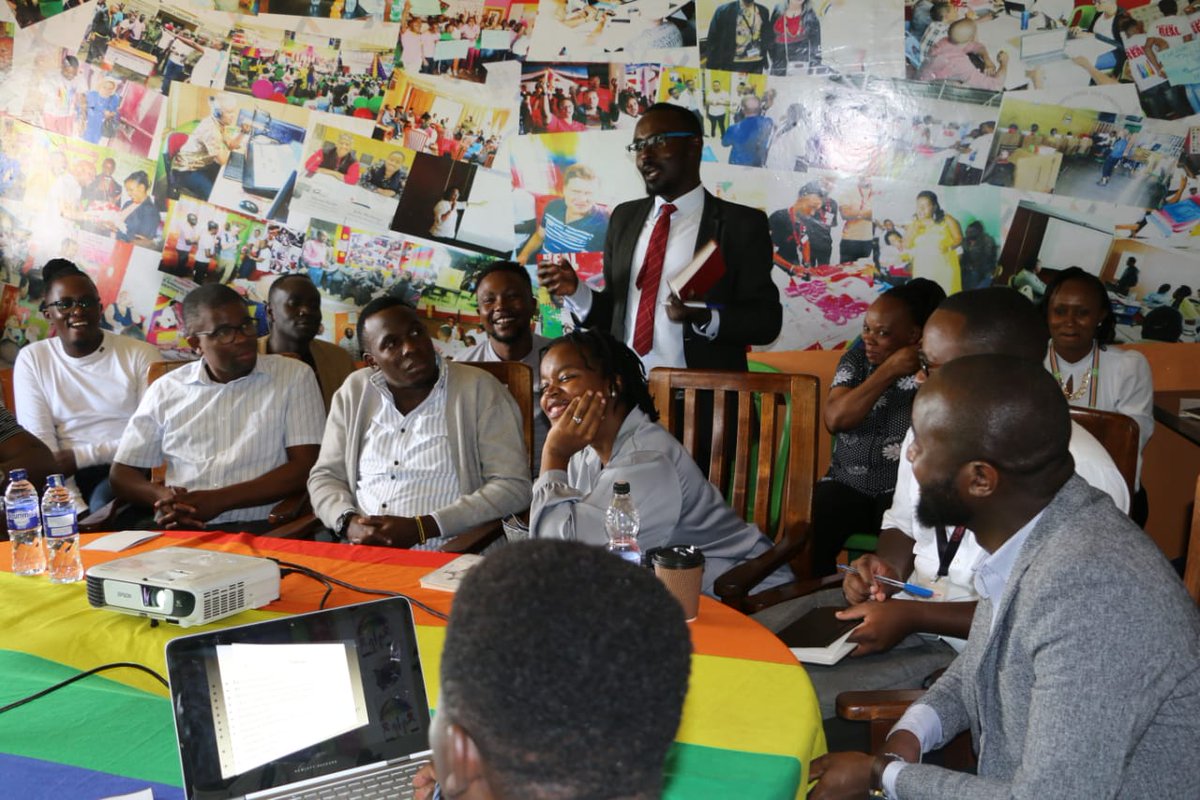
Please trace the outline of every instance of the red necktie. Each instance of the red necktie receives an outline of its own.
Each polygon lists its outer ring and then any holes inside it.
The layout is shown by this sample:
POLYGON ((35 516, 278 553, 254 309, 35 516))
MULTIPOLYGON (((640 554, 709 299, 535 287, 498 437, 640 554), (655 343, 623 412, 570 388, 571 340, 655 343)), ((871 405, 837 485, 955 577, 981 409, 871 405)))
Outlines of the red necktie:
POLYGON ((641 291, 636 314, 633 341, 633 349, 640 356, 646 355, 651 349, 653 341, 653 331, 658 291, 662 273, 670 227, 670 217, 677 207, 670 203, 665 203, 660 208, 659 214, 651 235, 641 270, 635 284, 641 291))

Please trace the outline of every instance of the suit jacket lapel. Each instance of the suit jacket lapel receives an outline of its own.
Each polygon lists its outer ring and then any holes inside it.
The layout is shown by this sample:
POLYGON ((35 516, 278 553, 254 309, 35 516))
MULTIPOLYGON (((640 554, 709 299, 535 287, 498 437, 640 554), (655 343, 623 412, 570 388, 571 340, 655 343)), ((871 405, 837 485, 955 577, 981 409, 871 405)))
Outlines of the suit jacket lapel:
MULTIPOLYGON (((639 236, 654 205, 654 198, 648 197, 639 201, 627 225, 623 226, 622 238, 614 255, 613 275, 614 283, 614 303, 624 306, 628 295, 630 281, 633 269, 632 261, 639 236)), ((623 319, 624 315, 615 315, 615 319, 623 319)))

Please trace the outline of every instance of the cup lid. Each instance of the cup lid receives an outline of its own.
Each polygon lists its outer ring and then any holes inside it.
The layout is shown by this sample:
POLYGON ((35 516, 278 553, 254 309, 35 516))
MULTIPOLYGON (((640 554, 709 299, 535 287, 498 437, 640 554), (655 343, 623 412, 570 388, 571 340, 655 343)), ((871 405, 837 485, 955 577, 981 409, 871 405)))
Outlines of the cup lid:
POLYGON ((703 566, 705 559, 703 554, 697 547, 689 545, 682 545, 678 546, 665 547, 656 551, 653 556, 653 562, 655 566, 661 566, 667 569, 688 569, 703 566))

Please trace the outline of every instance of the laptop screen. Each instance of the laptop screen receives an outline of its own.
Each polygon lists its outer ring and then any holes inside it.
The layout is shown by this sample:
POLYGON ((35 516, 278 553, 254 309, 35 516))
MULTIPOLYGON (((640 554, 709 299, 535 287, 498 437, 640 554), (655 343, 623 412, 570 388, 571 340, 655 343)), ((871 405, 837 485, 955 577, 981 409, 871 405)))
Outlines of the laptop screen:
POLYGON ((1062 51, 1065 47, 1068 31, 1064 26, 1050 31, 1043 31, 1024 35, 1021 39, 1021 59, 1034 58, 1062 51))
POLYGON ((186 796, 195 800, 222 800, 428 751, 429 713, 410 607, 403 597, 380 600, 178 638, 167 644, 166 659, 186 796))

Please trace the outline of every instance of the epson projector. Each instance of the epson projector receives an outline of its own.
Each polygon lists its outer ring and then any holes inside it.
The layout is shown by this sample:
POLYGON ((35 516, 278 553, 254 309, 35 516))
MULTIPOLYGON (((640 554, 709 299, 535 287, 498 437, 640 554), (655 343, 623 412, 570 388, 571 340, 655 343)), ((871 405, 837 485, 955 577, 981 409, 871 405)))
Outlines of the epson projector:
POLYGON ((88 601, 92 606, 165 621, 185 627, 201 625, 268 604, 279 597, 280 577, 278 565, 270 559, 183 547, 169 547, 96 565, 86 572, 88 601))

